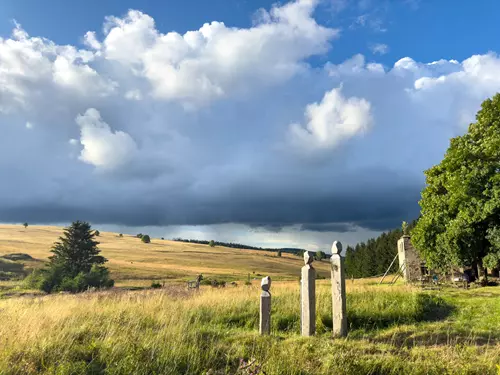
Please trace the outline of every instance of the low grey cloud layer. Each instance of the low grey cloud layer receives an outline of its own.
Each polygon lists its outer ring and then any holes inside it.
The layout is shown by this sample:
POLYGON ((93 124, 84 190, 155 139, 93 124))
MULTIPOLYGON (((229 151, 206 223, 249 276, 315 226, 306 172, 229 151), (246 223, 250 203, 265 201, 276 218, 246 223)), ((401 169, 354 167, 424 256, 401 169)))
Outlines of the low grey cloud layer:
POLYGON ((95 223, 134 226, 241 224, 278 233, 283 226, 299 225, 298 231, 349 233, 364 228, 373 232, 391 228, 418 215, 417 201, 424 182, 423 171, 440 160, 451 137, 463 132, 484 99, 500 89, 500 58, 494 54, 473 56, 463 61, 417 62, 407 56, 390 67, 368 62, 359 54, 342 63, 311 67, 307 59, 329 52, 340 32, 317 23, 313 16, 316 0, 299 0, 260 13, 259 22, 249 29, 230 28, 215 21, 182 35, 157 29, 152 17, 133 10, 122 18, 106 18, 102 37, 91 31, 85 35, 86 47, 62 46, 51 40, 30 36, 18 25, 10 37, 0 40, 0 176, 0 221, 50 223, 83 219, 95 223))

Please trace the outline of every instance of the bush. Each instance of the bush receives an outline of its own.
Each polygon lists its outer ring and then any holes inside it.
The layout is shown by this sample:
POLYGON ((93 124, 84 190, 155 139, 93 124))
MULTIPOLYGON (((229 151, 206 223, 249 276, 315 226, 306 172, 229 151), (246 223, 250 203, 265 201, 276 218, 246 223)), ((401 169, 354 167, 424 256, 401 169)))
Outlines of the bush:
POLYGON ((143 243, 150 243, 150 236, 148 235, 143 235, 141 239, 143 243))
POLYGON ((97 230, 95 230, 94 234, 95 232, 95 236, 100 236, 100 232, 97 230))
POLYGON ((282 257, 282 252, 280 249, 277 253, 278 258, 279 257, 282 257))
POLYGON ((317 251, 315 255, 315 259, 318 261, 320 261, 326 258, 326 254, 322 251, 317 251))
POLYGON ((211 247, 215 247, 215 243, 214 240, 212 240, 209 242, 209 246, 211 247))
POLYGON ((44 274, 43 270, 37 269, 36 269, 27 276, 23 281, 23 287, 29 289, 41 289, 40 286, 43 279, 44 274))
POLYGON ((121 233, 120 232, 119 237, 123 237, 123 234, 121 233))
POLYGON ((109 272, 105 267, 94 265, 88 273, 81 272, 74 277, 69 276, 64 274, 62 267, 52 267, 48 269, 36 270, 34 271, 24 279, 24 286, 28 288, 39 289, 48 293, 60 291, 66 291, 74 293, 81 292, 93 287, 96 288, 109 288, 114 286, 114 281, 109 278, 109 272))
POLYGON ((156 289, 162 288, 162 285, 160 283, 156 282, 152 282, 151 287, 151 288, 156 289))
POLYGON ((144 234, 140 233, 136 235, 137 238, 141 238, 144 236, 142 235, 144 234))

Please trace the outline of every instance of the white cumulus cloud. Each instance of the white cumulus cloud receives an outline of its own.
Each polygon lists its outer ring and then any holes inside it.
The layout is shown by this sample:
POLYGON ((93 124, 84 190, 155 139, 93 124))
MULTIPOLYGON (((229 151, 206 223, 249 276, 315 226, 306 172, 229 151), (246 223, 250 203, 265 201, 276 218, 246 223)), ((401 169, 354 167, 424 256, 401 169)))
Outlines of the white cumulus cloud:
MULTIPOLYGON (((153 86, 153 94, 158 98, 179 100, 195 104, 208 101, 228 95, 232 92, 245 92, 249 85, 267 85, 285 81, 301 71, 306 67, 304 60, 311 56, 323 53, 328 50, 330 41, 337 36, 338 31, 318 24, 311 15, 318 1, 308 0, 298 0, 261 13, 261 22, 248 29, 228 27, 222 22, 205 23, 200 29, 181 34, 174 32, 163 34, 156 29, 154 21, 150 16, 138 11, 130 11, 125 18, 108 17, 105 27, 105 37, 102 43, 104 57, 128 67, 135 75, 146 78, 153 86)), ((91 33, 87 38, 89 44, 97 46, 99 44, 91 33)))
POLYGON ((90 108, 82 115, 77 115, 76 122, 80 126, 81 134, 80 142, 84 146, 79 159, 94 166, 107 169, 112 169, 128 163, 129 161, 133 159, 137 151, 137 145, 128 133, 121 131, 112 131, 107 123, 103 121, 98 111, 94 108, 90 108))
POLYGON ((340 87, 326 92, 321 102, 309 104, 306 108, 305 114, 306 122, 305 126, 298 124, 294 124, 290 125, 290 134, 292 143, 297 147, 304 148, 308 150, 318 150, 332 148, 360 133, 364 132, 368 129, 372 122, 372 117, 370 111, 371 107, 369 102, 363 98, 353 97, 345 98, 342 94, 340 87))

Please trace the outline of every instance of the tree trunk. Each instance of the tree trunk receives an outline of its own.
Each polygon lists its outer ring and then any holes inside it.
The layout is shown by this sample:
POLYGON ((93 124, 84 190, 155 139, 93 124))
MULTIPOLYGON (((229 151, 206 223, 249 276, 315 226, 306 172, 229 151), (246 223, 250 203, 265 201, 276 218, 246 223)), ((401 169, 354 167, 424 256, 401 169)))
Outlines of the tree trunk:
POLYGON ((479 280, 482 285, 487 285, 487 271, 485 267, 484 267, 482 263, 482 259, 478 259, 477 264, 479 280))

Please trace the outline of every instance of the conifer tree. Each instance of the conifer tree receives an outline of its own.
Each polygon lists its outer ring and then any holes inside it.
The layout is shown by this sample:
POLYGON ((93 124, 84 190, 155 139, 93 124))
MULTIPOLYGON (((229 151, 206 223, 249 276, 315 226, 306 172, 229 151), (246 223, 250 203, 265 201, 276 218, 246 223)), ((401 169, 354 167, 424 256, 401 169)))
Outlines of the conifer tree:
POLYGON ((50 266, 56 266, 62 269, 63 273, 67 276, 74 277, 80 273, 89 273, 93 265, 102 265, 107 261, 103 256, 99 255, 100 251, 97 246, 100 243, 94 240, 95 232, 92 232, 90 224, 86 222, 77 221, 72 223, 69 227, 64 230, 64 235, 60 237, 58 242, 55 243, 51 251, 54 255, 50 257, 50 266))

